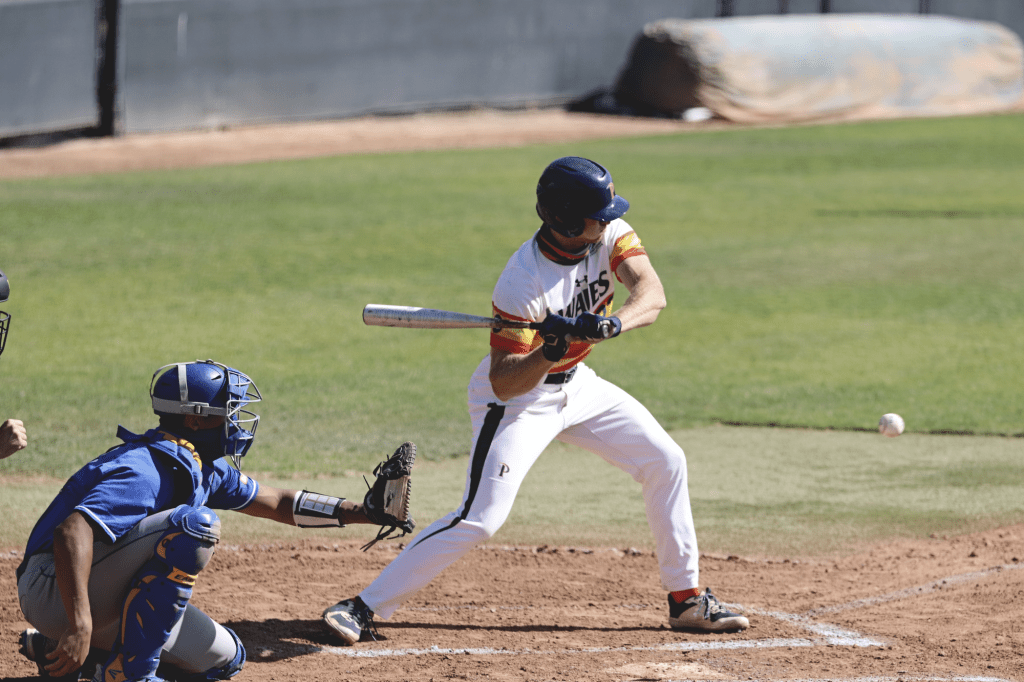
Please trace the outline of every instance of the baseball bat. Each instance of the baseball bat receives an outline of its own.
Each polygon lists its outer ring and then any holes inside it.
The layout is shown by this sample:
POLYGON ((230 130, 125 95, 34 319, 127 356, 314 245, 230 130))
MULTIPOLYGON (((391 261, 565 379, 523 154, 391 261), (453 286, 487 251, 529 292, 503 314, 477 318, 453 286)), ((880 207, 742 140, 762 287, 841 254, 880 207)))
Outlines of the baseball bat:
POLYGON ((449 311, 417 307, 369 304, 364 307, 362 317, 366 325, 412 328, 446 329, 469 328, 539 328, 540 323, 502 319, 500 316, 488 317, 449 311))
MULTIPOLYGON (((366 304, 362 314, 365 325, 411 328, 446 329, 471 328, 527 328, 535 330, 541 328, 541 323, 505 319, 497 315, 489 317, 449 311, 418 307, 375 304, 366 304)), ((604 338, 608 338, 613 330, 610 322, 602 322, 601 331, 604 338)))

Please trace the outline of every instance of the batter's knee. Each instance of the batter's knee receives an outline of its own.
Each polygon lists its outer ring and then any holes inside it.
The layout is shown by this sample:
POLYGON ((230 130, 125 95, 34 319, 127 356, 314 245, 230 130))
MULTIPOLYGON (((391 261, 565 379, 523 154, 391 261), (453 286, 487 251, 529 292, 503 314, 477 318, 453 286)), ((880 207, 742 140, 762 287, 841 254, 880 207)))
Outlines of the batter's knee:
POLYGON ((684 485, 687 479, 687 465, 685 456, 681 448, 672 443, 670 447, 662 447, 658 449, 658 457, 648 457, 644 462, 633 474, 633 479, 643 484, 648 481, 677 481, 684 485))
POLYGON ((214 511, 206 507, 192 507, 183 505, 174 510, 169 519, 172 527, 168 529, 157 543, 154 554, 168 564, 192 574, 196 574, 205 568, 213 556, 215 545, 219 542, 221 521, 214 511))
POLYGON ((499 516, 492 514, 476 519, 471 518, 466 520, 463 524, 468 532, 473 535, 475 542, 483 542, 489 540, 500 529, 507 517, 506 515, 499 516))
POLYGON ((241 671, 246 661, 246 651, 241 641, 233 630, 227 627, 223 628, 230 634, 236 645, 236 654, 229 662, 222 666, 202 672, 176 676, 177 682, 210 682, 230 679, 241 671))

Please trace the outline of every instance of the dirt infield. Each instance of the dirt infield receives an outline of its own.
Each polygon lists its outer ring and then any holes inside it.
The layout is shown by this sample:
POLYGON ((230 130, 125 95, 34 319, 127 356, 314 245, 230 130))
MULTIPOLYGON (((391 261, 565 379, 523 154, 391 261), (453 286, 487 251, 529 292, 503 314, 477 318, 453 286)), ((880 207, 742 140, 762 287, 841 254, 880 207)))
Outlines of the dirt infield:
MULTIPOLYGON (((703 556, 702 583, 749 615, 753 627, 742 633, 703 636, 668 630, 666 596, 658 584, 655 556, 628 548, 502 547, 500 539, 465 556, 379 628, 381 641, 343 647, 318 619, 321 610, 367 585, 397 552, 397 543, 382 543, 364 555, 356 542, 238 546, 227 537, 197 585, 194 603, 241 635, 250 659, 237 681, 332 680, 591 680, 597 682, 635 680, 1024 680, 1024 570, 1024 525, 960 537, 908 540, 878 545, 854 555, 835 558, 703 556)), ((679 121, 616 118, 545 111, 417 116, 72 142, 49 148, 0 150, 0 179, 236 163, 319 155, 449 147, 483 147, 677 131, 693 126, 679 121)), ((17 634, 27 626, 17 602, 14 570, 21 558, 21 548, 0 548, 0 678, 35 680, 35 667, 16 652, 17 634)))
MULTIPOLYGON (((705 636, 668 630, 666 597, 658 584, 655 559, 650 552, 619 548, 481 547, 459 561, 387 621, 378 621, 380 641, 343 647, 318 619, 324 607, 360 591, 398 551, 394 542, 360 553, 356 542, 222 546, 198 583, 194 603, 235 630, 246 644, 250 662, 237 680, 592 680, 597 682, 635 680, 1021 680, 1024 657, 1022 616, 1024 526, 950 539, 936 538, 885 544, 853 556, 830 559, 763 559, 704 556, 701 581, 748 614, 753 626, 743 633, 705 636)), ((16 601, 13 571, 20 557, 17 551, 0 554, 0 639, 0 675, 8 679, 34 679, 35 667, 15 652, 16 635, 25 627, 16 601)))
MULTIPOLYGON (((371 117, 333 121, 232 128, 223 130, 137 135, 115 138, 79 139, 47 147, 0 149, 0 179, 190 167, 347 154, 454 148, 508 147, 534 143, 561 142, 603 137, 668 133, 695 129, 698 125, 670 119, 629 118, 546 109, 521 111, 476 111, 460 113, 431 113, 386 117, 371 117)), ((701 129, 726 126, 722 123, 710 122, 699 124, 701 129)))

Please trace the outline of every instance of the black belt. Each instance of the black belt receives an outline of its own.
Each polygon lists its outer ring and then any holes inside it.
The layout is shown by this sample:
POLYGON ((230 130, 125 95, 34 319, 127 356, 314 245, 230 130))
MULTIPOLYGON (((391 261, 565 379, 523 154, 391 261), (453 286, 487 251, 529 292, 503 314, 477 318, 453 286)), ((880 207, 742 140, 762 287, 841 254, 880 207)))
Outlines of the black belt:
POLYGON ((548 374, 544 382, 546 384, 552 384, 559 385, 567 383, 572 380, 577 368, 575 366, 564 372, 552 374, 548 374))

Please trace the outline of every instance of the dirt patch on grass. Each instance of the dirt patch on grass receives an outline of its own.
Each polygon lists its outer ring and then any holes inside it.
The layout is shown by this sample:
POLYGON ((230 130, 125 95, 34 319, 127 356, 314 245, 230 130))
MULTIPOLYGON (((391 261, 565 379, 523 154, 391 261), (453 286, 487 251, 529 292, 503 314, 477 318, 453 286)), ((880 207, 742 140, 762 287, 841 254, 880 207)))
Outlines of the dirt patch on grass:
POLYGON ((339 155, 437 149, 500 147, 635 135, 661 134, 727 125, 723 123, 693 124, 671 119, 635 118, 568 112, 556 109, 515 111, 488 110, 457 113, 430 113, 384 117, 368 117, 335 121, 230 128, 225 130, 145 134, 111 138, 79 139, 41 148, 19 148, 0 150, 0 178, 6 179, 193 167, 339 155))

